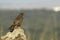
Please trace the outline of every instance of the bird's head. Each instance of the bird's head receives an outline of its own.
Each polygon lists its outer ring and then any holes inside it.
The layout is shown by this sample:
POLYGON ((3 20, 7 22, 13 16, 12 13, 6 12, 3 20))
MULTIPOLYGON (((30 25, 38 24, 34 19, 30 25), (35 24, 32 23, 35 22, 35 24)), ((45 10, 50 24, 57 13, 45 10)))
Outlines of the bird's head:
POLYGON ((20 16, 23 16, 25 14, 22 12, 21 11, 20 16))

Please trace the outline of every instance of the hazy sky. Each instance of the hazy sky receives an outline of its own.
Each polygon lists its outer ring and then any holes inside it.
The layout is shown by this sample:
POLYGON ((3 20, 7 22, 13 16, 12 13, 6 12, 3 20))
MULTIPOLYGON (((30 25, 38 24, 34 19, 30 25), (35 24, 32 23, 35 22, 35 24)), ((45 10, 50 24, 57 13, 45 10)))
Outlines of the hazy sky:
POLYGON ((60 0, 0 0, 0 8, 26 8, 24 9, 31 8, 38 8, 45 7, 52 8, 50 7, 60 6, 60 0))

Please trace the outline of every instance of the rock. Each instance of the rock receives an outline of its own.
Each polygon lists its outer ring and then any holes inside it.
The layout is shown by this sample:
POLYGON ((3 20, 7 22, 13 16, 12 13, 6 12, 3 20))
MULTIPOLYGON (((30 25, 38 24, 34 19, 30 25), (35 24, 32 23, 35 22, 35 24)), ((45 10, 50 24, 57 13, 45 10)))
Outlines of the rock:
POLYGON ((16 28, 15 28, 13 32, 9 32, 4 36, 1 37, 2 40, 26 40, 26 35, 24 34, 24 30, 20 27, 16 28))

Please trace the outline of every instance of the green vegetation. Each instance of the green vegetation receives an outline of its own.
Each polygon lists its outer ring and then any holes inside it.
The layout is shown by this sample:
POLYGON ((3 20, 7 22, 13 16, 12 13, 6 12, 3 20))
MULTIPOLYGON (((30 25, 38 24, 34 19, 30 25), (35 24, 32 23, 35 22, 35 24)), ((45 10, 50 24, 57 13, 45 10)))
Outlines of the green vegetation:
POLYGON ((60 12, 56 12, 52 10, 42 9, 34 9, 32 10, 0 10, 0 28, 4 29, 3 30, 3 34, 2 32, 3 36, 6 32, 10 31, 8 29, 14 19, 20 12, 21 11, 23 11, 25 13, 24 18, 23 24, 22 24, 26 34, 28 38, 28 40, 40 40, 40 39, 44 40, 45 38, 45 40, 49 40, 53 38, 54 40, 55 38, 55 31, 57 34, 56 38, 57 36, 57 38, 55 39, 60 40, 60 12), (44 32, 44 30, 45 30, 45 31, 44 32), (42 36, 43 35, 45 36, 42 36), (42 38, 43 38, 44 39, 42 39, 42 38))

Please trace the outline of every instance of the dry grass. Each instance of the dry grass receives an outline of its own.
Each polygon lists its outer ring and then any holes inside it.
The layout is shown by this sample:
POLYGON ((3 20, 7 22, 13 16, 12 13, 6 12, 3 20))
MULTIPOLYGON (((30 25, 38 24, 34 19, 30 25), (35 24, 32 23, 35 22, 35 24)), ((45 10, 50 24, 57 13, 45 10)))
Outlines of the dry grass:
POLYGON ((1 40, 1 36, 0 35, 0 40, 1 40))
POLYGON ((27 40, 31 40, 31 34, 29 32, 28 35, 27 40))

